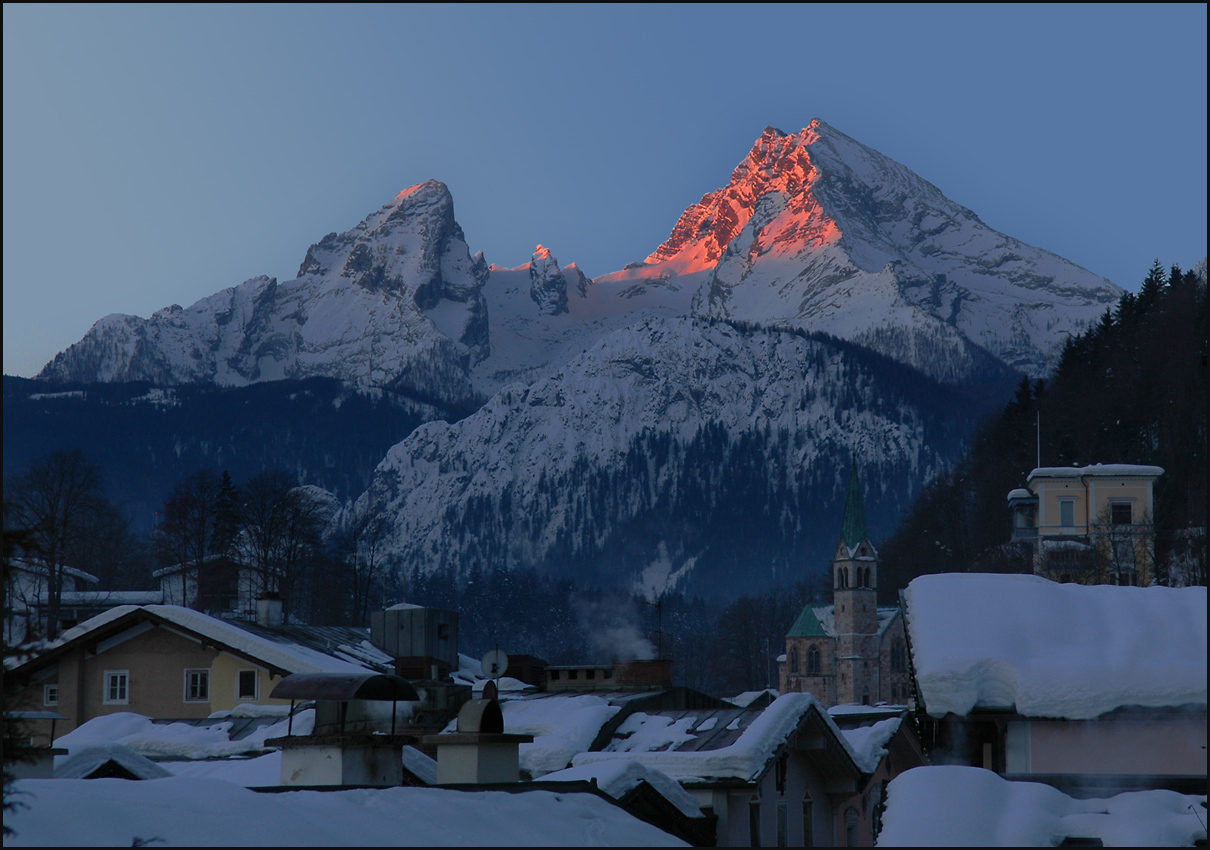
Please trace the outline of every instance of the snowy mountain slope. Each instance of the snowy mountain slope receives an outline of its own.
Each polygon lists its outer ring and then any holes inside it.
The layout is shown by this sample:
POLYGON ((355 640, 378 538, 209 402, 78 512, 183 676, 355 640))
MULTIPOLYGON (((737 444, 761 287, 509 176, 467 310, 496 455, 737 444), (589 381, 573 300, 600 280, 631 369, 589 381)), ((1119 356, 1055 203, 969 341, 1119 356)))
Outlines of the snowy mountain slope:
POLYGON ((697 294, 695 314, 820 330, 868 343, 946 380, 964 377, 963 358, 978 356, 970 342, 1013 367, 1036 374, 1050 371, 1064 336, 1095 320, 1122 292, 1111 283, 1055 255, 1000 234, 906 168, 817 120, 793 136, 768 127, 724 188, 708 194, 686 210, 667 241, 646 259, 647 265, 674 273, 712 268, 708 287, 697 294), (941 346, 956 349, 951 363, 931 364, 918 353, 941 346), (880 341, 898 339, 900 345, 880 345, 880 341))
POLYGON ((448 403, 467 403, 474 395, 466 372, 488 353, 488 315, 480 293, 488 271, 481 256, 472 259, 454 215, 452 198, 444 184, 432 181, 409 188, 349 232, 329 235, 308 250, 296 280, 282 283, 261 276, 203 299, 187 309, 174 305, 146 319, 115 314, 99 321, 81 341, 58 355, 38 377, 62 381, 149 381, 160 384, 210 382, 229 387, 282 378, 335 377, 349 383, 405 389, 448 403))
POLYGON ((385 547, 402 564, 425 570, 541 565, 557 573, 610 583, 653 580, 641 574, 664 559, 663 580, 694 571, 705 584, 736 587, 737 580, 772 581, 771 563, 802 575, 804 547, 834 539, 836 518, 819 507, 842 498, 850 458, 856 456, 869 478, 873 514, 888 521, 907 505, 919 485, 952 461, 968 423, 953 413, 926 408, 925 398, 942 408, 948 400, 936 384, 876 355, 857 356, 840 342, 777 331, 742 331, 727 324, 686 318, 651 318, 621 329, 532 385, 508 385, 473 415, 455 424, 427 422, 387 454, 357 509, 377 503, 396 520, 385 547), (781 531, 766 535, 733 527, 750 510, 781 531), (726 570, 739 544, 748 554, 738 576, 726 570), (754 553, 758 538, 772 546, 769 560, 754 553))
POLYGON ((491 321, 491 352, 471 370, 475 389, 485 397, 516 381, 529 382, 587 350, 607 334, 647 318, 688 315, 693 295, 704 279, 704 272, 675 279, 653 277, 649 280, 627 273, 590 279, 572 262, 564 270, 548 249, 539 245, 531 262, 511 270, 492 265, 482 293, 491 321))

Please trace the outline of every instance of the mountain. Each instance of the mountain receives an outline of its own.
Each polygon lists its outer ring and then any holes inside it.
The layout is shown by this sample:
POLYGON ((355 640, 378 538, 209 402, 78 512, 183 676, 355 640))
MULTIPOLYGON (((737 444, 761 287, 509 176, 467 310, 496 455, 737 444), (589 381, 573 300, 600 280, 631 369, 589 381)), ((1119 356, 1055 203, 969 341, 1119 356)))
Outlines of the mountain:
POLYGON ((698 592, 732 592, 802 575, 804 564, 823 564, 833 545, 851 459, 856 457, 869 488, 871 526, 888 534, 923 482, 949 466, 974 422, 974 407, 953 390, 885 357, 830 337, 777 329, 753 330, 699 318, 651 318, 608 335, 588 351, 530 385, 511 384, 459 423, 427 422, 388 453, 355 510, 381 510, 396 519, 380 551, 422 573, 536 565, 550 574, 606 584, 622 583, 653 593, 688 585, 698 592))
POLYGON ((295 280, 282 284, 263 275, 204 299, 185 310, 175 304, 146 318, 114 314, 98 321, 80 341, 55 357, 37 377, 53 381, 92 382, 144 381, 159 385, 210 383, 220 386, 240 386, 273 380, 330 377, 351 384, 399 390, 443 404, 461 405, 475 400, 467 370, 489 352, 487 313, 480 292, 488 271, 481 255, 472 258, 453 214, 453 200, 445 184, 433 180, 404 190, 391 202, 344 234, 332 233, 308 249, 295 280))
POLYGON ((668 239, 644 261, 644 271, 679 274, 710 269, 706 285, 695 295, 694 314, 818 330, 866 344, 949 382, 967 380, 992 355, 1010 367, 1040 376, 1054 368, 1065 336, 1092 324, 1122 293, 1114 284, 1058 256, 998 233, 910 170, 816 119, 796 135, 767 128, 724 188, 708 194, 684 212, 668 239))
MULTIPOLYGON (((411 187, 352 229, 312 244, 293 281, 255 278, 183 309, 175 305, 148 318, 108 316, 44 368, 40 380, 74 386, 139 381, 160 387, 217 387, 229 392, 323 378, 359 392, 384 392, 403 405, 390 427, 408 424, 373 472, 356 511, 386 510, 394 524, 383 552, 407 568, 429 571, 532 565, 554 574, 657 591, 679 585, 728 593, 777 580, 827 559, 852 457, 863 467, 874 535, 889 534, 926 481, 955 462, 979 415, 1000 405, 1024 373, 1048 374, 1061 341, 1094 321, 1121 293, 1113 284, 1061 258, 998 233, 911 171, 817 120, 795 135, 767 128, 724 186, 686 209, 667 240, 644 260, 592 278, 539 244, 528 263, 508 270, 471 253, 447 188, 436 180, 411 187)), ((185 446, 224 445, 243 451, 211 418, 189 415, 210 396, 180 392, 179 436, 185 446)), ((313 452, 281 457, 310 482, 336 481, 342 494, 367 476, 363 466, 336 472, 313 452)), ((357 423, 339 416, 324 431, 337 441, 357 423)), ((265 442, 260 465, 280 465, 282 446, 265 442)))

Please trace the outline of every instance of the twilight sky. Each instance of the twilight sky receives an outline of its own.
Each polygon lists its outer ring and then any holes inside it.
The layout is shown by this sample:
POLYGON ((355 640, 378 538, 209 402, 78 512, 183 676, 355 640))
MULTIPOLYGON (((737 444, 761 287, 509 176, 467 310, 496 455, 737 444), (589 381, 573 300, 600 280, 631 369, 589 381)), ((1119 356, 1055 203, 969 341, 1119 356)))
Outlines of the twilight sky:
POLYGON ((795 132, 815 117, 905 165, 1002 232, 1065 257, 1134 290, 1155 257, 1188 268, 1207 254, 1207 25, 1205 5, 973 6, 368 7, 350 6, 192 7, 6 6, 3 12, 4 373, 29 376, 107 313, 149 314, 173 303, 185 305, 261 273, 292 280, 309 245, 332 231, 346 231, 407 186, 435 177, 449 185, 470 249, 503 266, 522 265, 539 242, 592 277, 644 257, 664 240, 684 208, 723 184, 767 124, 795 132))

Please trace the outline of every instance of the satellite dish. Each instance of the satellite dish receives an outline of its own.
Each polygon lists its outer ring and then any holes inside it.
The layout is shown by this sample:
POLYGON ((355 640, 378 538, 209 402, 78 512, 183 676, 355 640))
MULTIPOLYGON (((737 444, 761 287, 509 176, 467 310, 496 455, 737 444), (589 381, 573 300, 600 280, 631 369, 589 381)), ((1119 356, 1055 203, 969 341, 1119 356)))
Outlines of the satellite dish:
POLYGON ((482 669, 485 676, 492 679, 497 679, 504 675, 508 667, 508 658, 505 653, 497 649, 486 652, 481 661, 482 669))

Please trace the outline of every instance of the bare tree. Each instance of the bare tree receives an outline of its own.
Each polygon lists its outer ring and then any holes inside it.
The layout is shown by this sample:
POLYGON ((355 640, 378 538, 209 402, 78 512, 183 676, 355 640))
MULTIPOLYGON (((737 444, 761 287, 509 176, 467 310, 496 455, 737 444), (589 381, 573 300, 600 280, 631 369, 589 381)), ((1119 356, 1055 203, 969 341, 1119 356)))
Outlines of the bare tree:
POLYGON ((102 492, 103 481, 100 467, 87 459, 79 450, 58 450, 33 463, 25 473, 14 477, 7 486, 6 502, 10 499, 14 509, 12 520, 16 526, 28 529, 30 537, 47 572, 47 636, 52 639, 57 635, 63 586, 63 572, 73 551, 80 549, 90 524, 105 501, 102 492))
POLYGON ((351 590, 351 615, 354 623, 363 624, 368 622, 373 587, 385 578, 389 562, 383 556, 381 545, 387 528, 387 519, 380 502, 373 502, 360 509, 351 506, 341 513, 334 541, 337 556, 345 569, 351 590))
POLYGON ((260 591, 273 591, 281 594, 283 615, 288 615, 301 580, 319 554, 324 526, 324 506, 305 488, 297 487, 289 475, 280 471, 270 471, 253 476, 242 489, 241 512, 242 533, 240 547, 243 558, 257 573, 260 591))
MULTIPOLYGON (((221 486, 218 476, 210 470, 200 470, 175 486, 164 506, 164 519, 157 532, 156 541, 161 561, 166 565, 177 564, 184 565, 186 572, 183 578, 187 585, 190 573, 196 582, 200 582, 202 565, 210 557, 220 553, 218 524, 219 516, 218 502, 221 486)), ((196 606, 201 596, 195 595, 193 601, 196 606)), ((186 590, 184 601, 189 602, 189 594, 186 590)))

